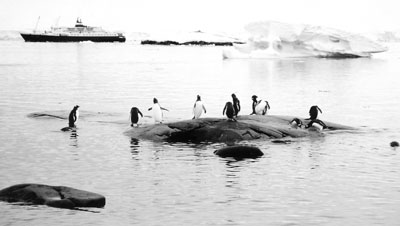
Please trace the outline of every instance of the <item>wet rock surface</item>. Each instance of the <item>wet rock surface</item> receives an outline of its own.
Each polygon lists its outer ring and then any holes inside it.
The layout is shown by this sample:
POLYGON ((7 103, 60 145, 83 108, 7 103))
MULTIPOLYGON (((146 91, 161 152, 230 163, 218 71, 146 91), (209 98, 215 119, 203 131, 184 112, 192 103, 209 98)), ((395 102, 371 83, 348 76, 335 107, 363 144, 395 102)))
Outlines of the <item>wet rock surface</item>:
POLYGON ((47 205, 52 207, 72 209, 82 207, 95 207, 100 208, 105 206, 105 197, 99 194, 91 192, 80 190, 74 188, 63 186, 54 186, 39 184, 19 184, 0 190, 0 200, 10 202, 21 202, 29 204, 43 205, 47 205))
MULTIPOLYGON (((187 120, 162 124, 145 125, 138 128, 133 128, 125 132, 126 135, 137 139, 146 139, 156 141, 179 142, 191 142, 195 143, 206 142, 233 142, 245 140, 282 138, 287 137, 304 137, 313 132, 306 129, 294 128, 290 126, 289 122, 296 117, 290 116, 276 116, 246 115, 237 117, 237 122, 229 121, 225 118, 204 118, 192 120, 187 120)), ((354 130, 354 128, 329 122, 324 122, 328 126, 327 130, 354 130)), ((309 120, 302 119, 305 123, 309 120)))

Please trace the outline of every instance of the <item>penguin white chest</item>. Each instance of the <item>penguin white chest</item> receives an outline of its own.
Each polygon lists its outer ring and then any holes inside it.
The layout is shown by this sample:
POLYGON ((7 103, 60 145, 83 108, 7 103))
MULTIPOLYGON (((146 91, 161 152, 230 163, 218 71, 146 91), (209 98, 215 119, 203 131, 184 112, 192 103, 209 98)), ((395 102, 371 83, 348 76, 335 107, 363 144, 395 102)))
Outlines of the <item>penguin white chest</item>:
POLYGON ((194 116, 196 119, 200 117, 203 111, 203 105, 201 101, 197 101, 195 104, 193 111, 194 116))
POLYGON ((78 121, 79 117, 79 110, 77 109, 75 114, 76 118, 75 123, 78 121))
POLYGON ((265 101, 261 101, 260 103, 256 105, 255 110, 256 114, 258 115, 262 115, 266 107, 266 103, 265 101))
POLYGON ((162 122, 163 114, 160 106, 158 105, 160 104, 154 104, 152 108, 153 113, 153 117, 156 123, 157 122, 162 122))

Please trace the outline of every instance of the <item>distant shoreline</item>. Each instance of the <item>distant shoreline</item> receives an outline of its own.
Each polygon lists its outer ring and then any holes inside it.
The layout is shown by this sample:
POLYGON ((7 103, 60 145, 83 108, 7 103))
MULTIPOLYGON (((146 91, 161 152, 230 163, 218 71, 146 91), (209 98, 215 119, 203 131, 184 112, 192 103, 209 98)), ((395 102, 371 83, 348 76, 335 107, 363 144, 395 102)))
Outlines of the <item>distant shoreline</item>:
POLYGON ((180 42, 168 40, 163 41, 147 40, 142 40, 141 43, 143 45, 196 45, 203 46, 207 45, 220 46, 233 46, 233 44, 245 44, 242 42, 217 42, 199 41, 194 41, 180 42))

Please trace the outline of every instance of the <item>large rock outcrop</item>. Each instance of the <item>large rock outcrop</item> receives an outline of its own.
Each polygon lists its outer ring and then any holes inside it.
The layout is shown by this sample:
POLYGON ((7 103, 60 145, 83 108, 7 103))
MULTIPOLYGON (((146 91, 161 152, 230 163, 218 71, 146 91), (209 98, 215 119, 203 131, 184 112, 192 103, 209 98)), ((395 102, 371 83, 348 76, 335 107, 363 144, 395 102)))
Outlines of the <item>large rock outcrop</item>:
MULTIPOLYGON (((156 141, 179 142, 191 142, 195 143, 208 142, 232 142, 245 140, 262 139, 268 139, 288 137, 304 137, 309 135, 311 131, 304 129, 300 129, 292 128, 289 122, 296 117, 288 116, 272 116, 250 115, 237 117, 237 122, 229 121, 225 118, 204 118, 193 120, 188 120, 162 124, 157 124, 147 125, 137 128, 133 128, 125 132, 126 135, 137 139, 146 139, 156 141)), ((328 126, 327 130, 339 130, 337 129, 348 130, 353 129, 352 127, 340 125, 334 123, 324 122, 328 126)), ((308 122, 304 118, 303 121, 308 122)))
POLYGON ((96 207, 100 208, 105 206, 105 197, 99 194, 91 192, 80 190, 74 188, 62 186, 54 186, 39 184, 19 184, 0 190, 0 200, 10 202, 22 202, 31 204, 42 205, 47 205, 52 207, 72 209, 82 207, 96 207))

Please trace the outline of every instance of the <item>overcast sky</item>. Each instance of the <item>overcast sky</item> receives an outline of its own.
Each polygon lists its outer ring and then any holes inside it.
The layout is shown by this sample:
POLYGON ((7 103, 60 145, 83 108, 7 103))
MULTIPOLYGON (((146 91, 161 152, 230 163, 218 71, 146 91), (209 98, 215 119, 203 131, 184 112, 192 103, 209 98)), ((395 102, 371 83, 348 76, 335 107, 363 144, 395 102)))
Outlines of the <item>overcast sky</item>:
POLYGON ((77 17, 81 17, 84 24, 92 26, 101 26, 109 30, 115 30, 129 32, 142 31, 146 32, 167 30, 186 31, 202 30, 207 31, 234 31, 243 29, 243 26, 250 22, 271 20, 299 24, 321 25, 356 32, 383 30, 400 30, 400 1, 390 0, 272 0, 142 0, 0 0, 0 30, 25 30, 34 28, 38 18, 40 16, 38 29, 46 29, 57 24, 61 26, 73 26, 77 17))

